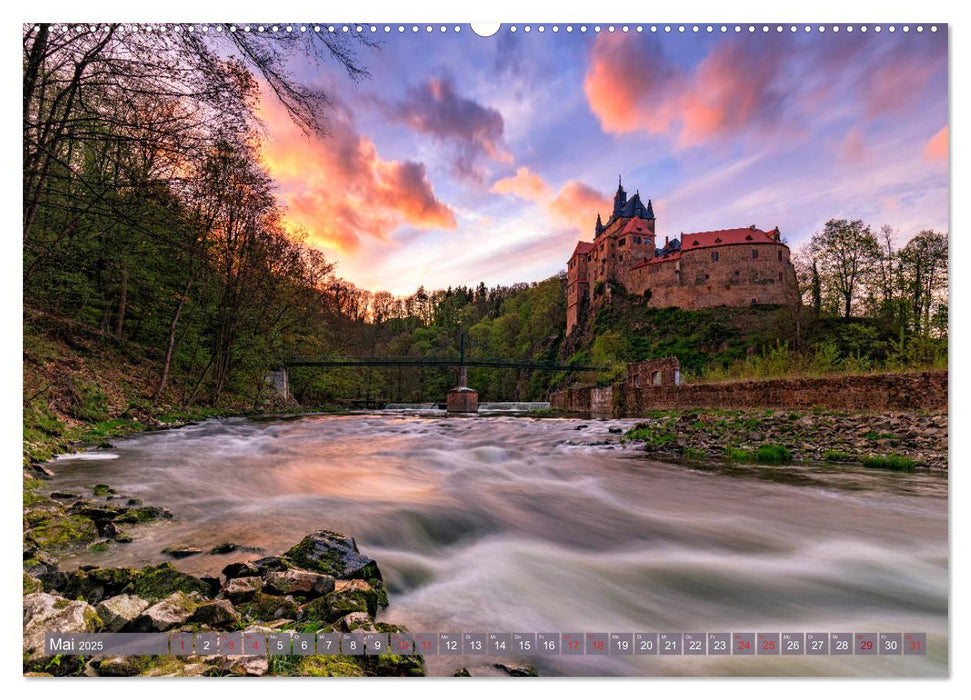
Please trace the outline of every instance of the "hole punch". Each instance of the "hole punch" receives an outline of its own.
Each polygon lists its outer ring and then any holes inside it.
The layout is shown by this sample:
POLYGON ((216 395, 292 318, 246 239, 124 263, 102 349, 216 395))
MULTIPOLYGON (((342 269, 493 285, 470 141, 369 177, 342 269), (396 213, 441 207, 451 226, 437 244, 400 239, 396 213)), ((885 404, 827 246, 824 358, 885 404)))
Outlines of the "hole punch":
POLYGON ((470 26, 472 32, 481 37, 487 38, 496 34, 501 29, 501 23, 471 23, 470 26))

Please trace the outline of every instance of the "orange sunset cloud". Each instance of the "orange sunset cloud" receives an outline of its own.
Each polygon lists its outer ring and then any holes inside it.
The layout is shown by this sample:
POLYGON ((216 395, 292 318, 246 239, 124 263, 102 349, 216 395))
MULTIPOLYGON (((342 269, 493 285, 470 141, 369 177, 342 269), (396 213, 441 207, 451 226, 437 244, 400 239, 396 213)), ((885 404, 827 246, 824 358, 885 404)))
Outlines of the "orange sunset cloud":
POLYGON ((563 222, 584 231, 593 228, 594 218, 597 212, 609 212, 611 208, 608 197, 579 181, 570 180, 546 206, 553 216, 563 222))
POLYGON ((530 171, 528 167, 524 166, 517 168, 515 175, 497 180, 489 191, 498 194, 510 194, 523 199, 534 201, 540 201, 546 198, 552 191, 539 175, 530 171))
POLYGON ((454 229, 458 226, 453 211, 437 199, 423 163, 382 159, 372 141, 357 132, 350 112, 335 100, 328 115, 328 136, 324 138, 308 138, 292 122, 281 105, 272 97, 264 95, 259 112, 268 132, 261 145, 261 160, 279 186, 278 196, 287 207, 287 224, 293 228, 305 229, 311 242, 326 248, 352 252, 360 246, 362 235, 386 241, 399 226, 407 225, 420 229, 454 229))
POLYGON ((926 144, 924 150, 924 154, 927 159, 945 161, 948 159, 948 126, 946 125, 936 133, 926 144))

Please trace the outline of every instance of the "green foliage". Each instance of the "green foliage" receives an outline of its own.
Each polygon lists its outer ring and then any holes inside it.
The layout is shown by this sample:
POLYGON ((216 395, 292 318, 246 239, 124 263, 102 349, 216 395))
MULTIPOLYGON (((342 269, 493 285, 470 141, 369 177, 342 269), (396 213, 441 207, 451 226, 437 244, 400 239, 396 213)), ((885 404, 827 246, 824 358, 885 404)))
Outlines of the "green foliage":
POLYGON ((723 455, 726 460, 732 462, 744 462, 752 460, 752 455, 751 451, 731 446, 726 446, 723 451, 723 455))
POLYGON ((860 461, 863 466, 869 468, 884 469, 896 471, 913 471, 916 463, 913 459, 902 455, 892 454, 887 455, 874 455, 864 456, 860 461))
POLYGON ((789 464, 792 460, 792 454, 785 446, 777 444, 762 444, 755 450, 754 455, 755 461, 761 464, 789 464))
POLYGON ((853 455, 839 450, 828 450, 823 454, 823 459, 827 462, 846 463, 858 461, 853 455))

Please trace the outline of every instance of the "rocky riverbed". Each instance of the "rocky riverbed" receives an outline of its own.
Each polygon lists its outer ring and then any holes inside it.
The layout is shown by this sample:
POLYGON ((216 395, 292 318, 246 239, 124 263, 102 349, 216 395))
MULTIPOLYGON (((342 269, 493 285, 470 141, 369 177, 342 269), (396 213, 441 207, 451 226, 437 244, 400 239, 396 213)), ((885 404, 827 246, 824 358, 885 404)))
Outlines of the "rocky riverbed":
MULTIPOLYGON (((375 620, 378 610, 389 605, 378 563, 360 552, 354 539, 332 531, 313 532, 283 554, 228 565, 216 576, 195 576, 183 573, 167 562, 140 568, 87 566, 67 571, 59 570, 56 553, 81 547, 120 546, 130 540, 121 528, 171 516, 168 511, 117 495, 108 485, 97 484, 86 499, 75 494, 54 492, 49 499, 35 496, 25 505, 23 582, 24 672, 29 675, 146 676, 298 675, 377 676, 418 676, 426 674, 422 656, 175 656, 48 657, 44 653, 44 633, 216 631, 270 632, 349 632, 354 631, 399 632, 405 628, 375 620)), ((175 559, 195 552, 167 552, 175 559)), ((222 547, 230 552, 237 547, 228 543, 222 547)))
POLYGON ((946 469, 948 464, 948 416, 946 412, 858 414, 834 412, 795 412, 771 410, 730 411, 720 410, 656 412, 627 432, 630 439, 643 444, 645 450, 657 456, 693 459, 726 458, 742 462, 746 453, 753 453, 762 445, 784 446, 792 462, 866 463, 867 458, 903 457, 917 468, 946 469))

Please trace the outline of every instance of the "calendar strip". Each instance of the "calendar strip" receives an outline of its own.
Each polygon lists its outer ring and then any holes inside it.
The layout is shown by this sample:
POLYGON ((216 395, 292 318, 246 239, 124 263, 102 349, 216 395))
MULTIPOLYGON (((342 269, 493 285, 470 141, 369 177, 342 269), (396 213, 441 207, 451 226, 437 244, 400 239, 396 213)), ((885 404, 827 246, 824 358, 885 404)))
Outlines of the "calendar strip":
POLYGON ((271 633, 245 632, 218 633, 162 633, 46 634, 45 649, 48 655, 111 656, 123 655, 226 656, 378 655, 387 654, 408 655, 499 656, 599 656, 604 655, 679 656, 885 656, 926 655, 926 633, 904 632, 828 632, 619 632, 467 633, 451 632, 381 633, 375 632, 271 633))

